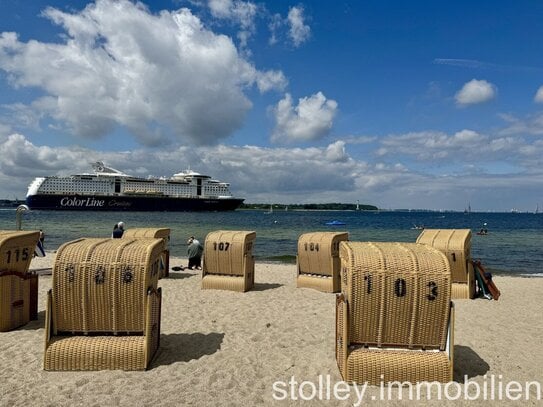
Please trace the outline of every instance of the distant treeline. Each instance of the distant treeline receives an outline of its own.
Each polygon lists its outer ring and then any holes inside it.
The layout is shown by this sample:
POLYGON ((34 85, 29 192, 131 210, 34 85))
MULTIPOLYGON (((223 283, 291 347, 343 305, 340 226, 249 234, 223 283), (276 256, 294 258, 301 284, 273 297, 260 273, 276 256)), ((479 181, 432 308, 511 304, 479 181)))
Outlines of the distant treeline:
POLYGON ((25 204, 25 200, 18 200, 0 199, 0 207, 16 207, 22 204, 25 204))
MULTIPOLYGON (((345 210, 357 210, 357 204, 343 203, 323 203, 319 204, 315 203, 309 204, 272 204, 274 205, 260 203, 248 204, 243 203, 240 209, 270 210, 270 206, 272 206, 274 210, 345 210)), ((371 210, 375 211, 379 209, 375 205, 359 204, 359 210, 371 210)))

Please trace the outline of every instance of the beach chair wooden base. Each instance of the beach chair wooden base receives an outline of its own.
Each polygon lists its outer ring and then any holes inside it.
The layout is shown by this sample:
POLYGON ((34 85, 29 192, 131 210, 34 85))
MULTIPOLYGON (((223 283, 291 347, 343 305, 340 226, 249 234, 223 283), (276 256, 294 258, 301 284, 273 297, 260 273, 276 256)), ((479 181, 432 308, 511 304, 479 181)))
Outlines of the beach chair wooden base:
POLYGON ((297 288, 308 288, 317 290, 322 292, 331 293, 336 293, 340 291, 341 285, 340 275, 338 273, 335 277, 329 276, 318 275, 308 274, 299 274, 297 278, 297 288))
POLYGON ((475 295, 475 283, 454 283, 454 281, 451 285, 451 299, 473 299, 475 295))
POLYGON ((148 294, 148 299, 146 307, 146 328, 145 332, 135 334, 103 335, 99 333, 86 335, 80 334, 59 333, 55 336, 52 315, 52 292, 48 291, 48 298, 46 316, 46 347, 44 357, 44 370, 53 371, 85 371, 108 370, 146 370, 159 347, 160 333, 161 288, 148 294))
POLYGON ((202 279, 202 289, 213 289, 233 291, 241 292, 245 292, 251 290, 254 286, 254 275, 252 272, 242 276, 217 275, 211 274, 206 274, 202 279))
POLYGON ((424 381, 431 382, 440 382, 444 383, 452 381, 452 363, 446 353, 441 351, 401 350, 391 350, 375 348, 367 348, 359 347, 349 351, 346 368, 343 378, 347 382, 366 383, 373 385, 386 385, 392 382, 406 382, 415 383, 424 381))
POLYGON ((4 272, 0 274, 0 332, 3 332, 15 329, 26 324, 31 320, 37 319, 37 309, 38 275, 25 273, 13 272, 4 272))

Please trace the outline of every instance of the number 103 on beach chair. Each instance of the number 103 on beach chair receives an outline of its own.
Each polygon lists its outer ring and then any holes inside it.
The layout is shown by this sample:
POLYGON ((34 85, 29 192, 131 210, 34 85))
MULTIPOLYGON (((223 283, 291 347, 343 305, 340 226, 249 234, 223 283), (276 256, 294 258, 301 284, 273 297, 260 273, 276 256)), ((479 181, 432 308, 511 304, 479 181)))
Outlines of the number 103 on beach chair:
POLYGON ((406 382, 434 381, 447 382, 453 379, 453 305, 450 300, 450 268, 448 260, 442 252, 428 245, 412 243, 343 242, 339 245, 342 270, 342 293, 336 297, 336 359, 344 380, 379 385, 395 381, 406 382))

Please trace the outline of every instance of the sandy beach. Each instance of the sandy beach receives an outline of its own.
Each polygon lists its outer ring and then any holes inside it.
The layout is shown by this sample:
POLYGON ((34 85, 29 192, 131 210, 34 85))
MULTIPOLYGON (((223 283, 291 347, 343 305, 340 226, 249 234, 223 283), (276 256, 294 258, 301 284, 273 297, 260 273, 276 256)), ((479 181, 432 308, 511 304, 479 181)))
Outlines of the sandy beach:
MULTIPOLYGON (((308 289, 297 289, 295 282, 296 266, 291 264, 256 263, 256 288, 244 293, 200 289, 200 271, 170 271, 170 277, 159 281, 163 291, 161 345, 148 371, 140 372, 109 371, 89 372, 47 372, 43 370, 45 300, 52 278, 49 274, 39 277, 39 318, 14 331, 1 333, 0 350, 1 363, 0 406, 40 405, 129 406, 164 405, 227 406, 280 405, 362 405, 386 402, 387 405, 420 405, 420 401, 406 401, 409 391, 392 388, 390 401, 387 388, 354 386, 344 387, 335 360, 335 295, 308 289)), ((504 405, 512 404, 508 396, 520 397, 522 405, 539 405, 536 383, 526 387, 526 382, 543 382, 543 353, 540 348, 543 337, 543 306, 540 295, 543 290, 543 279, 498 276, 494 279, 503 294, 498 301, 478 300, 456 300, 455 343, 455 384, 447 388, 447 396, 459 396, 456 405, 487 405, 492 397, 504 405), (456 388, 463 388, 467 384, 467 394, 456 392, 456 388)), ((50 253, 44 258, 34 258, 30 269, 46 269, 52 266, 55 254, 50 253)), ((437 401, 438 394, 433 390, 432 400, 423 402, 439 406, 446 399, 445 391, 437 401)), ((186 265, 186 259, 171 258, 170 267, 186 265)))

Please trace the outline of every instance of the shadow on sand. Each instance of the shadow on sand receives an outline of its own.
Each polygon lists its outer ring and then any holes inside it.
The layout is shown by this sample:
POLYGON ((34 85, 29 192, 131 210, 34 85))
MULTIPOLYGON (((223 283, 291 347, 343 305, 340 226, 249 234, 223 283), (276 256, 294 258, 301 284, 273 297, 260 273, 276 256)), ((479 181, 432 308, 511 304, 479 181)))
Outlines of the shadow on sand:
POLYGON ((198 274, 185 273, 175 272, 170 272, 167 278, 165 279, 184 279, 192 277, 198 276, 198 274))
POLYGON ((488 372, 490 367, 486 361, 484 360, 475 352, 470 347, 459 345, 454 345, 454 367, 453 380, 459 383, 464 383, 465 377, 470 378, 478 376, 482 376, 488 372))
POLYGON ((210 355, 219 351, 225 334, 223 333, 211 333, 207 334, 197 333, 191 334, 162 334, 160 340, 160 348, 150 367, 151 368, 163 365, 169 365, 178 362, 187 362, 191 360, 198 359, 206 355, 210 355))
POLYGON ((29 321, 27 324, 15 329, 26 330, 35 330, 44 328, 45 324, 45 311, 43 310, 44 311, 39 311, 37 315, 37 319, 29 321))
POLYGON ((278 288, 283 286, 283 284, 273 283, 255 283, 255 284, 251 291, 262 291, 274 289, 278 288))

